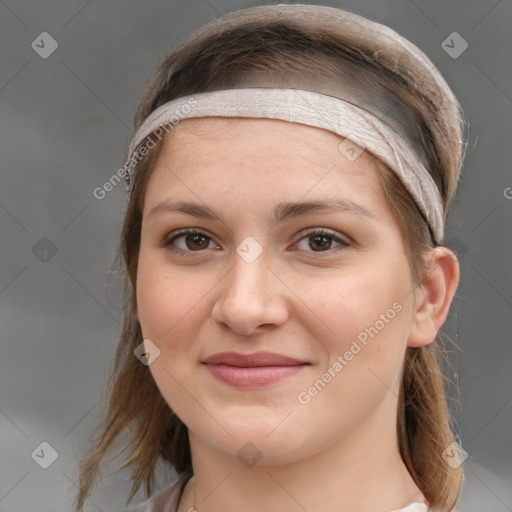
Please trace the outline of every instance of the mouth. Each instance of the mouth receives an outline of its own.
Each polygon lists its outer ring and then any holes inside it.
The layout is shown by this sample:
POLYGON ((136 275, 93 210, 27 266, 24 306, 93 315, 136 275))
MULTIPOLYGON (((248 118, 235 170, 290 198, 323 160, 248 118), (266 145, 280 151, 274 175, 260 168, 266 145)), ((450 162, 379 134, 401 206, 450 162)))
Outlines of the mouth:
POLYGON ((301 360, 279 354, 267 352, 260 352, 252 354, 243 354, 232 352, 222 352, 209 357, 203 363, 215 378, 224 383, 235 387, 248 388, 252 388, 270 385, 278 382, 297 374, 311 363, 301 360))

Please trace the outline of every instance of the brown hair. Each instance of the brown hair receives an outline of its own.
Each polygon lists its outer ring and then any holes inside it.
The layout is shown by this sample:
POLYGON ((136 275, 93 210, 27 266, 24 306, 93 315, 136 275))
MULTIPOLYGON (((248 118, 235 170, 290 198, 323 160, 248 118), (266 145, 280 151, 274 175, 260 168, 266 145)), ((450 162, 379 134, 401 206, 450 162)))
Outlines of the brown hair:
MULTIPOLYGON (((460 106, 435 67, 416 47, 388 28, 343 10, 327 7, 279 4, 235 11, 200 28, 164 59, 148 83, 137 106, 132 128, 133 134, 155 108, 175 98, 245 84, 254 72, 263 73, 270 85, 284 80, 293 87, 304 88, 306 74, 329 77, 334 81, 346 82, 347 70, 357 72, 355 82, 362 81, 368 95, 377 97, 384 89, 412 117, 415 134, 426 156, 428 170, 439 188, 447 215, 453 200, 462 161, 461 135, 463 127, 460 106)), ((149 371, 132 353, 144 338, 135 313, 136 279, 144 197, 147 183, 162 146, 161 141, 155 141, 155 147, 136 165, 119 248, 126 270, 123 328, 107 388, 103 417, 90 457, 82 462, 76 510, 81 510, 97 476, 101 476, 101 461, 121 434, 131 434, 115 455, 129 448, 130 454, 119 469, 131 466, 133 483, 128 502, 143 483, 146 497, 151 494, 158 462, 166 462, 180 474, 193 474, 187 428, 165 402, 149 371)), ((397 419, 397 434, 401 456, 412 477, 427 499, 432 510, 450 511, 456 503, 462 486, 462 468, 452 468, 442 457, 442 452, 454 439, 444 388, 442 365, 449 361, 439 332, 433 344, 416 348, 408 347, 405 356, 397 419)), ((413 283, 419 284, 426 275, 422 256, 434 246, 426 222, 397 176, 379 161, 375 162, 388 202, 399 222, 407 250, 413 283)))

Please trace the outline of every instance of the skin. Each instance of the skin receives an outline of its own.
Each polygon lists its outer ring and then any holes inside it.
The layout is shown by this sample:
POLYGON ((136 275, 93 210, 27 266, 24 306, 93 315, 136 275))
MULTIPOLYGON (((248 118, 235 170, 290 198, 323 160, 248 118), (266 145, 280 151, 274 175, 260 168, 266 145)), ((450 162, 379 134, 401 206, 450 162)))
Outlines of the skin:
POLYGON ((444 322, 460 276, 454 253, 438 247, 426 257, 427 277, 419 286, 413 285, 400 228, 387 203, 370 154, 365 151, 352 163, 337 149, 343 138, 325 130, 277 120, 216 118, 207 120, 189 119, 181 122, 168 137, 148 183, 144 206, 137 283, 137 308, 143 336, 159 347, 160 355, 148 366, 165 400, 188 427, 194 471, 182 497, 179 510, 187 510, 194 505, 199 512, 264 511, 390 511, 424 499, 400 458, 396 436, 396 415, 401 372, 406 348, 430 344, 444 322), (311 363, 295 375, 279 382, 256 389, 235 388, 217 380, 201 362, 210 355, 225 351, 249 352, 272 351, 311 363), (352 340, 398 303, 401 308, 356 355, 306 404, 298 402, 298 394, 308 390, 351 346, 352 340), (328 198, 348 198, 373 213, 371 219, 350 211, 315 211, 279 222, 270 219, 276 203, 328 198), (222 215, 224 222, 171 211, 149 212, 165 199, 193 201, 210 206, 222 215), (250 264, 235 251, 249 235, 262 247, 262 253, 250 264), (177 229, 197 228, 206 238, 183 235, 164 248, 163 244, 177 229), (255 446, 244 450, 262 457, 251 468, 236 455, 247 442, 255 446), (334 237, 317 240, 308 228, 335 230, 334 237))

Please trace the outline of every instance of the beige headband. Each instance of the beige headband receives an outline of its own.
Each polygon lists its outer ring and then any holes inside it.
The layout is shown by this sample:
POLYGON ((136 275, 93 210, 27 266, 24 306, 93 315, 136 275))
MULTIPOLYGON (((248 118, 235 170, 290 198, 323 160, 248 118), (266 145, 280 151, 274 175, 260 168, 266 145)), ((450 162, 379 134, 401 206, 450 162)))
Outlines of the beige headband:
POLYGON ((328 130, 346 138, 339 147, 349 160, 355 159, 361 150, 367 150, 388 165, 398 176, 412 197, 431 228, 435 242, 440 243, 443 238, 444 227, 442 198, 434 181, 409 144, 394 130, 380 119, 366 110, 339 98, 320 93, 297 89, 249 87, 247 88, 220 90, 184 97, 165 103, 148 116, 133 138, 129 148, 129 155, 124 167, 127 186, 129 187, 131 169, 157 144, 150 138, 142 144, 149 135, 154 134, 161 140, 164 133, 183 119, 205 117, 233 117, 278 119, 328 130))

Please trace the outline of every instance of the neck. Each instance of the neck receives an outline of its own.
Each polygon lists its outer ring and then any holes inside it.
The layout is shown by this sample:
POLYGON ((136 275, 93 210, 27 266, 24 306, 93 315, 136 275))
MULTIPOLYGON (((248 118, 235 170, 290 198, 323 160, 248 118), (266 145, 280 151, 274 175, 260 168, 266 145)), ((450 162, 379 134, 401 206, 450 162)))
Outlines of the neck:
POLYGON ((243 510, 247 512, 265 511, 276 512, 285 510, 335 512, 343 511, 372 512, 376 510, 389 511, 402 508, 414 501, 424 501, 424 497, 412 479, 400 456, 396 434, 395 416, 383 422, 382 414, 377 411, 374 417, 368 418, 347 436, 309 457, 300 459, 288 464, 271 464, 246 467, 236 458, 219 452, 189 431, 194 472, 194 477, 187 483, 180 505, 180 510, 188 510, 193 507, 199 512, 233 512, 243 510))

